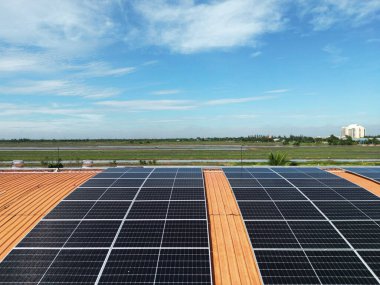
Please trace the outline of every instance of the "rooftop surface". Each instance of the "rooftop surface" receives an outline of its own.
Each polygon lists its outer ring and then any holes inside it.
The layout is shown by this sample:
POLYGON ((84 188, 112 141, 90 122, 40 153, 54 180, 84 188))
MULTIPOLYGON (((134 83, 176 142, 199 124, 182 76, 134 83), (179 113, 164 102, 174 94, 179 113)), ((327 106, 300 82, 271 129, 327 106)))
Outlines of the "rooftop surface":
MULTIPOLYGON (((274 167, 239 168, 235 167, 212 170, 197 168, 172 167, 168 168, 109 168, 90 179, 83 177, 83 184, 70 194, 55 198, 56 203, 65 196, 63 200, 45 216, 37 206, 33 221, 43 218, 13 249, 0 264, 0 284, 151 284, 380 284, 380 197, 360 186, 358 181, 353 182, 318 168, 274 167)), ((65 183, 73 188, 81 184, 76 180, 75 185, 62 178, 58 173, 55 181, 45 178, 54 192, 35 199, 33 205, 44 205, 47 196, 55 197, 65 183)), ((26 184, 42 178, 28 179, 15 175, 4 180, 3 185, 17 185, 17 189, 28 192, 26 184)), ((371 168, 370 171, 356 170, 371 176, 371 183, 375 183, 379 168, 371 168)), ((13 225, 22 224, 17 219, 13 225)))
POLYGON ((5 256, 40 220, 47 213, 52 209, 67 195, 86 180, 93 176, 97 172, 93 172, 47 173, 0 173, 0 230, 1 234, 0 239, 0 260, 2 260, 5 256))

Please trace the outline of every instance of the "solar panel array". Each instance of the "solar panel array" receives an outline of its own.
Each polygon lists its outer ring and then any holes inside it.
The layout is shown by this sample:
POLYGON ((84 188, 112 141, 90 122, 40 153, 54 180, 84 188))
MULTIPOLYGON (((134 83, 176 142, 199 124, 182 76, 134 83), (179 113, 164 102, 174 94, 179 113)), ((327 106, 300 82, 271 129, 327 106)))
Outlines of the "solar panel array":
POLYGON ((86 182, 69 195, 34 228, 0 264, 0 284, 211 284, 210 244, 209 240, 206 204, 202 172, 200 168, 109 168, 86 182))
POLYGON ((348 181, 317 168, 223 168, 237 199, 259 267, 264 284, 379 284, 380 270, 380 199, 366 190, 348 181))
POLYGON ((371 179, 379 183, 380 183, 380 167, 348 167, 343 169, 353 173, 360 175, 369 179, 371 179))

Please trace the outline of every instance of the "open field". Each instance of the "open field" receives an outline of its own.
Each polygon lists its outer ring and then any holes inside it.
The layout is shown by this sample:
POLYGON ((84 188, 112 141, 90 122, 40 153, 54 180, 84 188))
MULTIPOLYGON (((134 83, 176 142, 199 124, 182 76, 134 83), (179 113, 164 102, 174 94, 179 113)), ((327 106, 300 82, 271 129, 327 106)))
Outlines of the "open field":
MULTIPOLYGON (((73 161, 86 159, 97 160, 185 160, 208 159, 222 159, 226 160, 231 159, 240 159, 241 154, 240 149, 232 150, 212 150, 212 147, 204 150, 195 149, 197 150, 182 149, 172 150, 165 149, 131 150, 60 150, 60 158, 63 160, 71 160, 73 161)), ((266 159, 271 151, 279 151, 288 153, 290 159, 380 159, 380 147, 348 146, 316 146, 314 147, 270 147, 250 148, 243 151, 243 159, 266 159)), ((26 161, 31 161, 54 160, 57 158, 57 151, 49 150, 50 151, 30 150, 14 150, 12 151, 0 151, 0 161, 9 161, 19 159, 26 161)))
POLYGON ((0 140, 0 147, 69 147, 80 147, 95 146, 93 147, 102 146, 161 146, 163 145, 168 146, 191 145, 232 145, 239 146, 243 144, 245 145, 260 146, 268 146, 283 145, 279 142, 264 142, 266 143, 258 142, 252 142, 240 140, 173 140, 155 140, 143 139, 141 140, 70 140, 62 140, 58 141, 50 140, 33 141, 35 140, 18 141, 0 140))

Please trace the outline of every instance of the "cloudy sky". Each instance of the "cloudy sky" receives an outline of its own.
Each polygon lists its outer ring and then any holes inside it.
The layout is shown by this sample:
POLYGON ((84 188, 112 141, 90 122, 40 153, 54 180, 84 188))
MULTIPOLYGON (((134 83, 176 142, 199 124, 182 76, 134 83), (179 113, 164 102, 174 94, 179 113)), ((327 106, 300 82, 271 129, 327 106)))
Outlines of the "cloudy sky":
POLYGON ((380 134, 380 0, 158 0, 90 1, 14 0, 0 2, 0 138, 142 138, 216 136, 235 136, 257 134, 286 134, 323 135, 338 134, 341 126, 352 123, 364 124, 370 134, 380 134))

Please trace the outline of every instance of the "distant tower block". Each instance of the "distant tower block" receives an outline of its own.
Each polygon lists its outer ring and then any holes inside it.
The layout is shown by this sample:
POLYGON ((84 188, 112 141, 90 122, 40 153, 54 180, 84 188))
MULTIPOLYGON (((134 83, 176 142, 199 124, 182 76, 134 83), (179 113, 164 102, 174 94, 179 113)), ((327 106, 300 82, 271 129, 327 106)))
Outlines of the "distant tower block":
POLYGON ((341 132, 341 137, 345 137, 349 136, 353 138, 354 139, 359 139, 365 137, 365 129, 364 127, 357 124, 352 124, 346 127, 342 127, 341 132))
POLYGON ((24 166, 24 161, 22 160, 13 160, 12 164, 12 168, 14 169, 23 168, 24 166))
POLYGON ((83 160, 82 167, 83 168, 92 168, 93 166, 93 160, 83 160))

